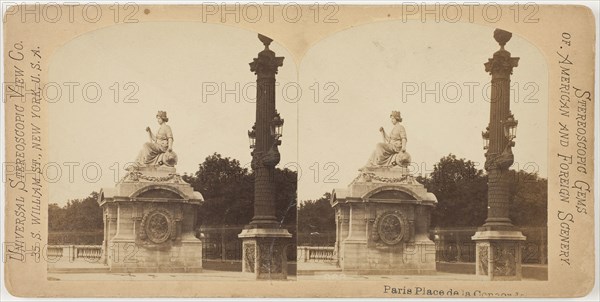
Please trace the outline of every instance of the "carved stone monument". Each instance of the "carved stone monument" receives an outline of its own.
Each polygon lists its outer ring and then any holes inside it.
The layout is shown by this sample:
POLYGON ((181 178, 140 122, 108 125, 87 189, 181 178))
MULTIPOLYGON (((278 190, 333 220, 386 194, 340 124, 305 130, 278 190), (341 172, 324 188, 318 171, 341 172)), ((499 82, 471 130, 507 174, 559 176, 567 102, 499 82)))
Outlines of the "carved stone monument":
MULTIPOLYGON (((203 200, 202 195, 196 191, 177 174, 175 168, 166 164, 157 162, 156 164, 134 165, 115 187, 101 189, 98 201, 103 210, 104 224, 103 259, 112 272, 202 272, 202 241, 195 237, 195 226, 197 209, 203 200)), ((141 151, 156 158, 171 150, 172 136, 169 129, 170 140, 162 150, 151 145, 160 139, 161 132, 148 143, 143 147, 153 152, 141 151)))
MULTIPOLYGON (((347 188, 332 190, 331 204, 336 214, 336 241, 334 250, 340 267, 345 273, 372 274, 435 274, 435 244, 428 236, 431 211, 437 202, 436 196, 430 193, 408 173, 405 150, 406 142, 406 134, 399 124, 394 123, 395 127, 389 137, 381 130, 385 142, 378 144, 369 162, 347 188), (399 158, 403 156, 406 160, 381 160, 385 158, 399 158), (393 140, 398 140, 399 144, 395 144, 393 140)), ((395 111, 391 117, 400 120, 400 113, 395 111)))

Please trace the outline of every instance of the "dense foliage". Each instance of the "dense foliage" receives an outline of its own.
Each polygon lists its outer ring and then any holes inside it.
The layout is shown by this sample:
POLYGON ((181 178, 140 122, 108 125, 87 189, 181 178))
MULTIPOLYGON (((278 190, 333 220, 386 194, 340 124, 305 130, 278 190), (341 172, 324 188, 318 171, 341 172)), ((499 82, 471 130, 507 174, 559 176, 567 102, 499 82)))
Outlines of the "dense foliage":
MULTIPOLYGON (((418 179, 431 192, 435 194, 438 199, 438 205, 432 214, 432 227, 460 227, 479 226, 483 224, 487 215, 487 177, 482 170, 477 169, 473 162, 465 159, 459 159, 453 154, 444 157, 435 165, 432 173, 427 177, 418 179)), ((507 176, 510 181, 510 196, 511 218, 514 224, 520 226, 546 226, 547 220, 547 179, 541 178, 535 173, 530 173, 522 170, 516 171, 510 170, 507 176)))
POLYGON ((326 192, 322 197, 316 200, 308 200, 299 205, 298 214, 298 245, 323 246, 332 246, 335 242, 335 234, 336 230, 335 221, 335 213, 330 204, 331 194, 326 192))
POLYGON ((62 207, 55 203, 50 204, 48 209, 49 219, 49 231, 82 231, 103 230, 103 224, 102 211, 97 202, 98 196, 98 192, 92 192, 89 196, 83 199, 77 199, 68 201, 66 205, 62 207))
MULTIPOLYGON (((203 194, 205 202, 199 209, 199 223, 204 226, 225 225, 245 225, 250 221, 253 215, 254 185, 254 175, 246 168, 241 167, 239 161, 228 157, 224 158, 219 154, 215 153, 204 160, 195 174, 184 176, 184 180, 191 184, 195 190, 203 194)), ((276 214, 280 223, 287 225, 296 225, 296 201, 297 173, 288 169, 276 169, 274 177, 276 186, 276 214)))

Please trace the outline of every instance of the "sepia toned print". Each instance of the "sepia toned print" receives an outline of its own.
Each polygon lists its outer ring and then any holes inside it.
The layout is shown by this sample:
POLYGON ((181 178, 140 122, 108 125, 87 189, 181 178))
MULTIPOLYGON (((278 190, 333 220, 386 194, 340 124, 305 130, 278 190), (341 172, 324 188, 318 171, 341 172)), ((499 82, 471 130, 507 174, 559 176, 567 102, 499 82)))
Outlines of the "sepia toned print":
MULTIPOLYGON (((412 162, 406 150, 409 141, 400 111, 392 111, 390 117, 393 128, 388 136, 382 126, 383 143, 378 143, 367 164, 359 170, 358 175, 347 188, 337 188, 325 195, 334 209, 334 220, 316 226, 322 228, 335 225, 335 243, 330 246, 314 246, 314 240, 327 239, 318 232, 308 234, 307 246, 301 248, 305 254, 298 271, 316 278, 320 275, 348 278, 348 274, 370 275, 374 278, 405 277, 409 275, 431 275, 448 280, 523 280, 522 263, 525 263, 525 279, 547 280, 547 231, 545 217, 547 213, 547 181, 545 177, 545 162, 528 162, 539 167, 533 174, 523 170, 509 173, 509 169, 515 162, 513 151, 518 123, 509 107, 519 100, 511 100, 511 76, 520 58, 513 57, 504 47, 513 35, 503 29, 495 29, 492 35, 501 48, 485 64, 484 70, 492 75, 489 103, 471 102, 470 107, 489 106, 489 123, 481 133, 485 162, 481 168, 464 159, 457 159, 452 148, 460 144, 480 146, 467 137, 448 141, 444 148, 450 155, 442 158, 428 176, 419 170, 419 162, 412 162), (511 219, 531 233, 529 242, 511 219), (523 221, 518 215, 511 214, 511 209, 529 217, 523 221), (536 205, 528 209, 519 204, 536 205), (531 186, 542 188, 534 193, 531 186)), ((525 134, 523 146, 539 156, 547 153, 545 145, 532 146, 525 134)), ((538 101, 517 108, 518 112, 528 111, 527 105, 542 111, 547 104, 538 101)), ((299 219, 313 207, 325 200, 309 201, 300 210, 299 219)), ((425 97, 418 105, 410 104, 408 100, 400 100, 394 103, 415 108, 427 101, 425 97)), ((461 112, 451 112, 452 117, 461 116, 461 112)), ((520 124, 530 126, 531 121, 520 124)), ((423 144, 417 141, 413 146, 423 144)))
POLYGON ((5 132, 4 284, 12 295, 28 297, 398 297, 429 298, 468 297, 578 297, 587 295, 595 283, 594 224, 594 15, 582 6, 416 4, 348 6, 331 3, 310 5, 283 4, 107 5, 84 3, 73 5, 16 5, 4 8, 5 132))
MULTIPOLYGON (((58 205, 49 217, 50 226, 59 225, 49 230, 49 249, 60 260, 48 266, 49 280, 58 281, 82 278, 92 279, 121 278, 124 274, 141 273, 135 278, 151 280, 158 274, 171 273, 185 273, 187 278, 198 280, 213 280, 217 278, 237 280, 271 280, 295 278, 295 246, 292 239, 295 229, 296 178, 293 170, 276 168, 282 157, 278 147, 282 144, 284 121, 275 106, 275 77, 284 60, 268 48, 273 40, 259 34, 254 40, 259 47, 258 55, 249 65, 239 67, 240 73, 256 74, 255 95, 254 102, 247 104, 256 106, 256 121, 248 132, 249 143, 235 144, 239 139, 223 141, 225 149, 212 151, 199 165, 197 172, 189 174, 178 172, 178 156, 175 150, 189 156, 197 157, 193 149, 198 143, 211 150, 210 135, 205 129, 194 129, 207 140, 186 145, 191 130, 179 131, 176 139, 169 122, 172 115, 160 109, 155 115, 159 128, 154 132, 146 126, 149 141, 143 143, 136 160, 123 163, 124 176, 114 185, 92 192, 89 199, 72 201, 62 208, 58 205), (94 208, 92 199, 96 199, 102 210, 101 241, 98 237, 92 238, 94 245, 84 244, 83 230, 72 229, 70 222, 59 221, 61 212, 81 212, 87 207, 94 208), (250 165, 242 165, 239 160, 221 156, 225 152, 243 153, 249 147, 250 165)), ((184 105, 149 97, 146 102, 157 102, 160 106, 181 107, 170 112, 180 113, 192 110, 184 105)), ((222 120, 212 119, 214 125, 234 125, 228 120, 238 118, 241 112, 229 111, 222 120)), ((179 125, 193 129, 191 115, 180 115, 179 125)), ((202 117, 202 124, 209 122, 214 112, 206 111, 196 117, 202 117)), ((294 162, 293 153, 286 150, 283 158, 294 162)), ((131 104, 131 109, 140 108, 144 102, 131 104)), ((167 275, 169 279, 179 280, 179 275, 167 275)), ((228 110, 225 106, 218 108, 216 103, 213 110, 228 110)), ((86 226, 85 231, 95 231, 92 227, 86 226)), ((157 55, 165 49, 156 49, 157 55)), ((95 211, 85 215, 98 215, 95 211)))

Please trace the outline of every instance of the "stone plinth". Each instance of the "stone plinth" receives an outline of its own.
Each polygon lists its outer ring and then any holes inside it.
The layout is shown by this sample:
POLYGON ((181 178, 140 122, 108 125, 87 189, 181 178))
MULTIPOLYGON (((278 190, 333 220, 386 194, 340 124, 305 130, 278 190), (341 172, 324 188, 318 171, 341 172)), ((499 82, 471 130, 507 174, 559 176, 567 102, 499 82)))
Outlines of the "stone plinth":
POLYGON ((332 193, 331 205, 336 210, 336 239, 335 252, 340 267, 345 273, 373 274, 435 274, 435 245, 428 235, 430 220, 430 212, 437 203, 437 199, 401 167, 382 167, 380 168, 363 168, 357 178, 345 189, 335 189, 332 193))
POLYGON ((496 281, 506 281, 521 280, 522 276, 521 257, 521 244, 526 238, 519 230, 490 230, 483 227, 471 238, 476 242, 476 275, 481 276, 483 280, 496 281))
POLYGON ((246 228, 238 236, 242 241, 243 256, 242 261, 242 266, 243 272, 254 274, 256 279, 264 280, 269 279, 282 280, 287 278, 287 247, 292 236, 286 229, 246 228))
POLYGON ((202 194, 197 192, 176 173, 175 168, 163 167, 142 167, 131 171, 113 188, 103 188, 100 192, 98 201, 104 212, 104 224, 103 259, 112 272, 200 272, 202 268, 202 241, 194 236, 197 209, 203 200, 202 194))

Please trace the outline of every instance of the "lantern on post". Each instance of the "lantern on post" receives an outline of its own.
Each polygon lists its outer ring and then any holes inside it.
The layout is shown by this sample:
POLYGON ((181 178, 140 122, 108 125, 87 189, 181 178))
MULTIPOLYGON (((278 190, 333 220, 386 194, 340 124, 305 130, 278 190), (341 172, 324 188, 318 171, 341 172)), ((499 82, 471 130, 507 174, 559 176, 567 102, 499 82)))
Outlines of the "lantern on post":
POLYGON ((256 136, 255 125, 254 127, 253 125, 252 130, 248 131, 248 135, 249 141, 250 149, 254 149, 255 147, 256 136))
POLYGON ((483 149, 485 150, 488 150, 489 146, 489 132, 486 128, 486 131, 482 132, 483 145, 483 149))
POLYGON ((506 121, 503 122, 504 130, 505 135, 508 140, 511 147, 515 145, 514 140, 516 137, 516 132, 518 124, 518 121, 514 119, 514 115, 510 114, 506 121))
POLYGON ((282 133, 284 121, 285 120, 281 119, 280 114, 276 112, 273 119, 271 123, 271 134, 277 141, 282 135, 282 133))

